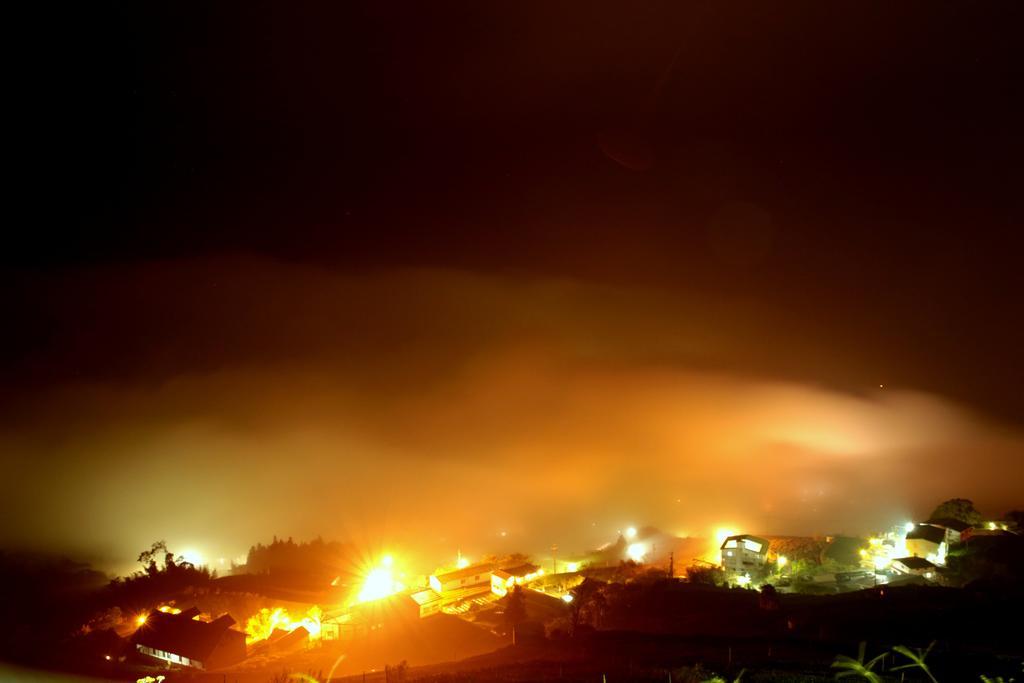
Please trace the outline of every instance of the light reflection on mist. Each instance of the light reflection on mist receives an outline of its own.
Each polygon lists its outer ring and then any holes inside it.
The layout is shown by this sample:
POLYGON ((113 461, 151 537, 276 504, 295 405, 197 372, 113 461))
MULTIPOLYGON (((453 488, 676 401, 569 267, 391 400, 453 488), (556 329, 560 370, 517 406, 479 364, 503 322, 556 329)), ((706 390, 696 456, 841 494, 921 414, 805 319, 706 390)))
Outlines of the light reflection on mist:
MULTIPOLYGON (((61 382, 41 391, 1 428, 0 457, 18 476, 4 480, 2 512, 19 523, 3 528, 1 541, 91 553, 102 547, 119 567, 158 537, 200 548, 211 556, 234 557, 271 535, 349 539, 364 547, 399 546, 425 568, 456 553, 543 552, 555 542, 571 553, 608 541, 625 524, 645 524, 707 536, 725 522, 759 534, 860 533, 929 511, 936 502, 955 496, 969 497, 994 516, 1018 502, 1012 478, 997 475, 1024 453, 1024 438, 935 395, 887 388, 856 396, 796 381, 774 380, 733 369, 697 370, 684 359, 730 352, 736 322, 719 329, 676 328, 677 355, 668 357, 660 305, 597 288, 557 282, 516 283, 449 274, 337 280, 315 271, 289 273, 287 288, 321 293, 293 319, 262 319, 251 307, 232 313, 232 297, 195 316, 211 321, 207 332, 146 318, 147 335, 128 345, 128 375, 61 382), (220 355, 209 367, 164 366, 169 340, 220 355), (221 333, 246 337, 237 356, 214 343, 221 333), (157 382, 131 376, 155 366, 164 373, 157 382)), ((175 285, 173 268, 156 299, 175 285)), ((281 285, 271 267, 267 287, 281 285)))

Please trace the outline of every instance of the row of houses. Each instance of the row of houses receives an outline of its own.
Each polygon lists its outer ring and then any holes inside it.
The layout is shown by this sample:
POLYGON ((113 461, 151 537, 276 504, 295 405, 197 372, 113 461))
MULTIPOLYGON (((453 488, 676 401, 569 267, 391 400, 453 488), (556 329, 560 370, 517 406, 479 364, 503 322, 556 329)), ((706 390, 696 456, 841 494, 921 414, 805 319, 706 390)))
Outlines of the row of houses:
MULTIPOLYGON (((896 552, 888 566, 897 574, 919 576, 930 580, 937 578, 939 569, 945 565, 950 546, 968 541, 972 537, 1008 533, 1006 527, 992 523, 976 526, 954 519, 931 519, 926 522, 912 525, 907 530, 900 549, 891 544, 890 552, 896 552)), ((765 572, 768 560, 769 540, 747 534, 740 534, 727 537, 720 546, 722 567, 730 578, 744 580, 761 575, 765 572)))

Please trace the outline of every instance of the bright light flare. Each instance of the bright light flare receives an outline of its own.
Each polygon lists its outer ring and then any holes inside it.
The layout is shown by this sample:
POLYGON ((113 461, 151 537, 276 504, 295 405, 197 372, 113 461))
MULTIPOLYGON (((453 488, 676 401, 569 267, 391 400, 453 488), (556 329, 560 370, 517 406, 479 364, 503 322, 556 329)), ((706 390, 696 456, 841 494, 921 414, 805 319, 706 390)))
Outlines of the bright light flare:
POLYGON ((747 575, 743 575, 736 578, 736 582, 738 586, 744 587, 748 586, 751 582, 751 577, 747 575))
POLYGON ((626 538, 631 539, 635 538, 637 534, 637 531, 635 527, 630 527, 626 529, 625 534, 626 538))
POLYGON ((148 614, 141 614, 136 617, 136 623, 138 627, 142 626, 147 623, 148 618, 148 614))
POLYGON ((784 568, 788 563, 788 558, 783 555, 779 555, 777 559, 776 566, 780 569, 784 568))
POLYGON ((628 546, 626 552, 628 557, 635 562, 642 562, 646 551, 644 544, 640 543, 633 543, 628 546))
POLYGON ((181 557, 187 562, 197 567, 203 566, 204 562, 202 554, 197 550, 190 548, 181 553, 181 557))
POLYGON ((470 563, 469 559, 465 557, 460 555, 457 560, 456 565, 456 569, 462 569, 468 567, 470 563))
POLYGON ((380 565, 370 570, 366 575, 356 599, 359 603, 368 602, 384 598, 403 590, 405 586, 395 578, 393 570, 394 560, 391 555, 384 555, 380 561, 380 565))
POLYGON ((568 593, 565 594, 561 596, 561 600, 567 604, 572 603, 574 598, 572 594, 568 593))
POLYGON ((904 527, 905 531, 908 533, 913 532, 916 527, 915 523, 913 522, 905 522, 904 527))
POLYGON ((281 607, 273 609, 264 608, 248 619, 245 628, 247 644, 269 638, 275 629, 291 632, 302 626, 307 631, 311 640, 319 640, 321 633, 322 610, 317 606, 312 606, 302 619, 292 619, 286 609, 281 607))
POLYGON ((714 537, 719 548, 723 542, 728 538, 739 534, 734 529, 726 527, 720 527, 715 529, 714 533, 714 537))

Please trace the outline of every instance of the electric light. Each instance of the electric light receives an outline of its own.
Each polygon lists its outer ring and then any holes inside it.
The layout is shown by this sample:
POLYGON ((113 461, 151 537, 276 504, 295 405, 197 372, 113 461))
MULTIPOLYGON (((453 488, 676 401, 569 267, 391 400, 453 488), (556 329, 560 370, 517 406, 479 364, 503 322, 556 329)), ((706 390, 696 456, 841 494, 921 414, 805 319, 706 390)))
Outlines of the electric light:
POLYGON ((633 527, 628 527, 625 532, 625 536, 630 539, 635 538, 637 534, 637 530, 633 527))
POLYGON ((572 602, 574 598, 572 594, 567 593, 561 596, 562 601, 568 604, 572 602))
POLYGON ((777 559, 777 568, 781 569, 786 566, 788 562, 788 558, 783 555, 779 555, 777 559))
POLYGON ((716 541, 719 546, 728 538, 737 534, 734 530, 726 527, 720 527, 715 530, 714 534, 716 541))
POLYGON ((187 562, 197 567, 202 566, 203 564, 203 557, 199 551, 190 548, 185 550, 180 556, 187 562))

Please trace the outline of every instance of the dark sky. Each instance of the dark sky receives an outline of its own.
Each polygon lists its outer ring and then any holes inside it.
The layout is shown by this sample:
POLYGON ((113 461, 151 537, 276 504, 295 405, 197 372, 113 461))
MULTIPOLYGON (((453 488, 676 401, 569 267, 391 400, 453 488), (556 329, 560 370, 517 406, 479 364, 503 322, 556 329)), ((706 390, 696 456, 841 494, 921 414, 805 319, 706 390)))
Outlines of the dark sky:
MULTIPOLYGON (((267 429, 281 439, 308 430, 325 443, 358 433, 360 457, 324 454, 330 473, 359 464, 369 485, 392 480, 397 469, 447 467, 444 453, 474 450, 501 473, 518 446, 538 459, 621 441, 597 460, 611 469, 635 449, 660 453, 648 466, 661 469, 672 451, 646 422, 677 399, 692 416, 705 389, 715 416, 738 416, 738 432, 761 434, 758 416, 798 394, 802 424, 821 419, 873 454, 909 447, 937 454, 923 465, 931 474, 887 498, 894 509, 917 511, 933 495, 971 495, 994 506, 1018 503, 1002 484, 969 492, 932 473, 974 457, 993 458, 992 480, 1024 474, 1024 322, 1024 64, 1019 3, 678 3, 344 3, 298 6, 276 3, 121 5, 27 19, 17 75, 19 124, 13 132, 27 152, 14 169, 19 213, 3 249, 2 452, 29 490, 45 494, 56 471, 95 471, 114 443, 158 450, 131 479, 147 490, 176 457, 175 438, 208 451, 199 472, 220 485, 232 452, 260 461, 253 435, 267 429), (188 432, 197 422, 219 424, 231 446, 188 432), (302 411, 292 399, 301 386, 315 396, 302 411), (690 389, 669 401, 671 376, 690 389)), ((81 505, 96 512, 86 547, 124 556, 113 506, 106 517, 99 486, 86 482, 81 505)), ((48 528, 44 544, 64 546, 81 531, 69 508, 3 534, 17 543, 48 528)), ((636 484, 616 502, 597 486, 563 509, 610 505, 609 525, 644 496, 636 484)), ((791 464, 836 436, 767 439, 791 464)), ((559 496, 538 484, 539 474, 508 495, 514 509, 559 496)), ((213 486, 202 500, 223 498, 222 515, 247 504, 245 476, 224 495, 213 486)), ((863 510, 846 501, 827 522, 854 528, 863 510)), ((317 533, 313 521, 282 514, 279 532, 317 533)), ((131 537, 173 535, 157 514, 131 537)), ((842 478, 845 469, 807 457, 806 468, 842 478)), ((669 524, 667 511, 653 505, 641 520, 669 524)), ((726 427, 696 441, 721 450, 726 427)), ((760 522, 774 531, 807 515, 760 522)))

